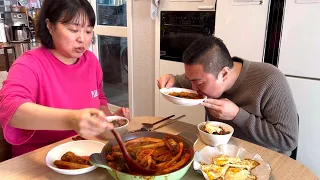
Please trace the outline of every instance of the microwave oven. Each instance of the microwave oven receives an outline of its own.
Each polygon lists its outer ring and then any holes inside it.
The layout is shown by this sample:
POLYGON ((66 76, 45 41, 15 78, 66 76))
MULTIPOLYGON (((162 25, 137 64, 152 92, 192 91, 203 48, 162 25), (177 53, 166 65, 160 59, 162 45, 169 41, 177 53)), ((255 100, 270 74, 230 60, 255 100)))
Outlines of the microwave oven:
POLYGON ((182 62, 182 55, 184 51, 193 41, 202 36, 214 36, 215 18, 215 11, 161 11, 160 24, 160 60, 167 60, 171 61, 182 62))

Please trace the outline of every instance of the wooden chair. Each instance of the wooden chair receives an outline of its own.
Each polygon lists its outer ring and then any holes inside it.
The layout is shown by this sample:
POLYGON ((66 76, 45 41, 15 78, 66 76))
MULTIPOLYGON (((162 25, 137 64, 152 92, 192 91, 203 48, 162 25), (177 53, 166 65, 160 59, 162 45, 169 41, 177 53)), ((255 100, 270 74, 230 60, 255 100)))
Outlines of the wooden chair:
MULTIPOLYGON (((290 157, 295 160, 296 160, 297 155, 297 151, 298 147, 296 147, 292 152, 291 156, 290 157)), ((298 118, 298 128, 299 126, 299 114, 297 114, 298 118)))
POLYGON ((12 156, 12 148, 11 144, 8 143, 4 138, 2 129, 0 126, 0 162, 4 161, 11 158, 12 156))
MULTIPOLYGON (((0 162, 3 161, 4 161, 11 158, 12 155, 11 146, 12 148, 11 144, 8 143, 5 139, 3 135, 3 131, 1 127, 0 128, 0 162)), ((0 71, 0 90, 2 87, 2 82, 7 78, 7 74, 9 74, 5 71, 0 71)))
POLYGON ((9 71, 10 65, 9 59, 9 55, 8 51, 10 48, 14 56, 14 59, 18 58, 16 56, 16 52, 14 46, 13 46, 10 44, 4 44, 0 46, 0 49, 3 49, 4 51, 5 59, 6 71, 9 71))

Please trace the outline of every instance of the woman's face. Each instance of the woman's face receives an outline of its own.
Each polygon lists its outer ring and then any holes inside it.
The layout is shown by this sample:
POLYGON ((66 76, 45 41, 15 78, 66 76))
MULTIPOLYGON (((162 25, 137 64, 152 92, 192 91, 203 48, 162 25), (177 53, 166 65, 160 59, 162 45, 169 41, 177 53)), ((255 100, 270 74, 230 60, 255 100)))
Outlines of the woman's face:
MULTIPOLYGON (((54 51, 59 54, 60 58, 71 59, 77 58, 81 57, 83 53, 87 50, 91 42, 93 35, 93 27, 90 27, 88 21, 82 24, 80 24, 76 22, 71 22, 67 24, 63 24, 59 22, 53 25, 48 20, 47 24, 54 43, 54 51)), ((78 21, 81 22, 83 21, 78 21)))

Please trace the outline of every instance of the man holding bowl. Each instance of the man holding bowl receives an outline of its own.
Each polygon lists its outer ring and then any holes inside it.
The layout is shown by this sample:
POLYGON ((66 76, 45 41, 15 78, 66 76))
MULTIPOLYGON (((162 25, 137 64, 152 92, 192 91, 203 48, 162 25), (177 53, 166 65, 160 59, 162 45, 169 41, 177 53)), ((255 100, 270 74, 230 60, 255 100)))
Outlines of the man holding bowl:
POLYGON ((298 118, 296 108, 289 85, 285 77, 277 68, 272 65, 258 62, 252 62, 236 57, 231 57, 229 52, 223 41, 216 37, 201 37, 192 43, 185 51, 182 59, 184 63, 185 70, 185 74, 175 76, 171 74, 162 75, 158 80, 158 88, 182 87, 195 90, 199 94, 209 96, 201 105, 205 107, 208 120, 213 121, 220 121, 231 125, 234 129, 234 136, 274 150, 289 156, 293 150, 297 147, 298 133, 298 118))

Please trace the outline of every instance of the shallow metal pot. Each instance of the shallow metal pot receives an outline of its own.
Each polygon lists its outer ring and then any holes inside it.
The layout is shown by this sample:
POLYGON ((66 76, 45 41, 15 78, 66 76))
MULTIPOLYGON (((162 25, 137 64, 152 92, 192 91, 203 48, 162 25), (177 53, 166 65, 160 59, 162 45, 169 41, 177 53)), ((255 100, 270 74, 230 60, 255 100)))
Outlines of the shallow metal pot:
POLYGON ((190 149, 191 154, 190 158, 186 164, 180 169, 172 172, 168 174, 149 176, 137 175, 133 175, 115 170, 108 166, 106 158, 107 151, 107 147, 111 144, 112 146, 118 144, 115 140, 109 141, 103 148, 101 153, 95 153, 90 156, 90 162, 94 165, 103 168, 107 169, 110 174, 114 179, 119 180, 138 180, 142 179, 143 180, 147 179, 158 180, 174 180, 181 179, 186 173, 190 167, 194 159, 194 151, 193 147, 198 139, 197 135, 188 132, 184 132, 177 135, 167 134, 168 133, 154 132, 146 131, 144 132, 138 132, 129 134, 122 136, 123 141, 126 141, 137 138, 142 137, 164 138, 165 136, 169 136, 176 141, 180 142, 180 141, 184 143, 184 148, 190 149))

